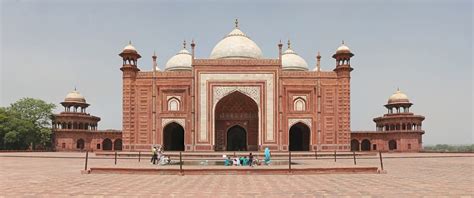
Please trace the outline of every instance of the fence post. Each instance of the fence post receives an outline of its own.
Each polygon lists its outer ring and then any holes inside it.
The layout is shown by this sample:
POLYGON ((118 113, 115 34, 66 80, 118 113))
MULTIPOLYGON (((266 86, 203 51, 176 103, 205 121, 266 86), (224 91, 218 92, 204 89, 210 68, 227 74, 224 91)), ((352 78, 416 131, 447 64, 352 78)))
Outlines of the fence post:
POLYGON ((384 169, 383 165, 382 154, 380 150, 379 153, 381 167, 382 172, 384 169))
POLYGON ((356 165, 356 158, 355 151, 353 151, 353 155, 354 165, 356 165))
POLYGON ((291 173, 291 150, 289 150, 289 173, 291 173))
POLYGON ((140 162, 141 158, 141 151, 139 151, 138 158, 138 162, 140 162))
POLYGON ((336 149, 334 152, 334 162, 336 162, 336 149))
POLYGON ((183 175, 183 171, 182 166, 183 162, 182 161, 182 153, 181 151, 179 156, 180 162, 180 174, 183 175))
POLYGON ((115 166, 117 163, 117 151, 115 151, 115 166))
POLYGON ((85 162, 85 166, 84 170, 87 171, 88 161, 88 151, 86 151, 85 162))

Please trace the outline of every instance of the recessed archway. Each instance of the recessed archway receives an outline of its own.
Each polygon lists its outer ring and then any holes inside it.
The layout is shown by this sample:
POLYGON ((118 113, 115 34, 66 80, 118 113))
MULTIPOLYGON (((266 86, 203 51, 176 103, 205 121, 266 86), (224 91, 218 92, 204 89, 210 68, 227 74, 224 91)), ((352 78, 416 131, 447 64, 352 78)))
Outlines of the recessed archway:
POLYGON ((118 138, 120 139, 116 139, 114 142, 114 150, 122 150, 122 139, 118 138))
POLYGON ((395 140, 391 140, 388 142, 389 148, 389 150, 396 150, 397 148, 397 142, 395 140))
POLYGON ((371 144, 369 140, 367 139, 363 139, 365 140, 362 140, 361 146, 361 150, 364 151, 370 151, 371 147, 371 144))
POLYGON ((238 91, 235 91, 224 97, 216 104, 214 118, 215 130, 214 134, 215 134, 215 151, 222 151, 231 149, 234 150, 234 145, 229 145, 234 139, 229 143, 229 137, 235 137, 237 139, 242 139, 244 135, 246 139, 245 147, 238 142, 238 149, 253 150, 258 150, 258 130, 259 122, 258 111, 259 111, 257 103, 250 97, 238 91), (241 129, 231 127, 238 125, 241 129))
POLYGON ((247 149, 247 136, 246 132, 244 128, 238 125, 236 125, 232 127, 227 131, 227 142, 226 140, 227 146, 227 151, 246 151, 247 149))
POLYGON ((310 145, 310 131, 309 127, 305 124, 300 122, 298 122, 291 127, 289 131, 289 145, 290 151, 309 151, 310 145))
POLYGON ((184 128, 179 124, 175 122, 171 122, 164 127, 163 132, 163 144, 164 150, 171 151, 183 151, 185 150, 184 141, 184 128))
POLYGON ((112 141, 108 138, 107 138, 103 140, 102 145, 102 149, 105 150, 112 150, 112 141))
POLYGON ((355 139, 351 140, 351 151, 360 151, 359 149, 360 145, 359 141, 355 139))

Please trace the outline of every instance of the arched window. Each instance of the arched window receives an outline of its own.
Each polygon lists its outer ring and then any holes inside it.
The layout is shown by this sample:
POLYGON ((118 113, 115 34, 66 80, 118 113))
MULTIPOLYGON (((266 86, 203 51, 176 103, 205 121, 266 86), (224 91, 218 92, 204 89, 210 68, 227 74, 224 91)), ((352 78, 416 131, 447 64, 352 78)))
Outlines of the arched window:
POLYGON ((172 98, 168 100, 168 110, 171 111, 179 111, 180 103, 180 101, 176 98, 172 98))
POLYGON ((294 111, 305 111, 306 104, 305 103, 304 99, 300 98, 297 98, 294 102, 294 111))

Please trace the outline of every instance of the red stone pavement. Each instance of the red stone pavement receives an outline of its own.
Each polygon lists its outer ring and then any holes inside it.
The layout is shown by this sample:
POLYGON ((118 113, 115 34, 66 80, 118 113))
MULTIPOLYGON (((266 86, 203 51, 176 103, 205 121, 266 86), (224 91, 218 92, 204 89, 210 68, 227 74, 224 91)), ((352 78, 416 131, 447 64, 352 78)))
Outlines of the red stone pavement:
MULTIPOLYGON (((404 154, 392 153, 384 154, 384 164, 387 174, 331 174, 309 175, 187 175, 183 176, 169 175, 100 174, 81 174, 80 170, 84 169, 84 153, 0 153, 0 197, 16 197, 20 196, 35 197, 61 197, 65 196, 100 197, 106 196, 127 197, 276 197, 368 196, 403 197, 426 196, 470 197, 474 196, 474 154, 444 154, 408 153, 404 154)), ((134 159, 118 159, 118 165, 114 165, 114 158, 95 158, 93 153, 88 167, 158 167, 150 165, 148 159, 144 159, 139 163, 134 159)), ((319 159, 299 161, 307 166, 352 166, 352 159, 340 159, 335 163, 330 159, 319 159)), ((369 157, 369 159, 358 159, 358 166, 379 166, 379 161, 377 157, 369 157)))

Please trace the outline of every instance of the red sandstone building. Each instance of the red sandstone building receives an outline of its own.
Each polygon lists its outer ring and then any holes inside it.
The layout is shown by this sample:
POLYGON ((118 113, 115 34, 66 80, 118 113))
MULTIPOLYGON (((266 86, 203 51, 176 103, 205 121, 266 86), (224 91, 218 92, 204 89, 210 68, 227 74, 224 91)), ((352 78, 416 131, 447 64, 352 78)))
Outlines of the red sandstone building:
POLYGON ((97 123, 100 119, 85 113, 85 99, 68 96, 63 104, 65 111, 55 117, 53 124, 56 150, 93 149, 109 149, 110 141, 120 141, 113 145, 117 151, 120 145, 126 151, 148 151, 152 145, 159 145, 170 151, 257 151, 268 147, 274 151, 331 151, 368 150, 383 150, 416 151, 421 148, 421 128, 412 128, 421 126, 422 116, 415 116, 408 111, 411 102, 389 102, 386 106, 390 113, 375 119, 378 131, 372 132, 350 132, 350 87, 351 59, 354 55, 344 43, 338 48, 333 56, 335 65, 332 71, 321 71, 320 66, 321 57, 318 52, 316 68, 310 72, 307 62, 295 52, 288 41, 287 49, 283 51, 281 43, 277 45, 279 51, 275 58, 265 58, 256 43, 240 30, 237 21, 235 28, 216 45, 208 58, 195 58, 196 43, 191 42, 191 53, 186 47, 186 43, 178 53, 167 61, 165 69, 161 72, 156 63, 157 55, 152 55, 153 65, 149 71, 137 64, 141 56, 131 44, 127 45, 120 54, 123 61, 121 69, 123 81, 123 132, 117 131, 100 132, 96 130, 97 123), (391 139, 397 143, 394 148, 391 139), (404 109, 403 113, 398 112, 400 108, 404 109), (81 112, 75 112, 80 106, 81 112), (392 109, 397 109, 397 113, 393 113, 392 109))
POLYGON ((385 106, 388 110, 387 114, 373 119, 376 124, 376 131, 353 131, 351 134, 351 151, 369 151, 373 150, 386 151, 415 152, 422 150, 422 135, 424 134, 424 130, 422 130, 422 122, 425 118, 419 115, 415 115, 409 111, 412 105, 407 96, 399 90, 388 99, 388 102, 385 106))
MULTIPOLYGON (((138 65, 138 59, 142 57, 130 43, 120 54, 123 60, 122 70, 123 74, 123 149, 128 151, 149 150, 151 145, 162 145, 167 150, 207 151, 261 150, 267 147, 274 151, 282 151, 293 150, 310 151, 314 150, 327 151, 339 150, 344 151, 350 150, 350 74, 352 70, 350 60, 353 54, 346 45, 340 46, 333 56, 336 64, 333 71, 321 71, 319 65, 320 56, 318 56, 318 65, 315 71, 309 71, 306 61, 298 55, 288 43, 288 47, 284 52, 281 44, 277 45, 280 53, 275 54, 276 58, 265 58, 257 44, 241 31, 236 23, 235 28, 216 45, 208 58, 197 58, 193 55, 197 45, 191 43, 191 53, 184 47, 167 62, 165 70, 160 72, 155 66, 150 72, 138 65)), ((153 60, 156 66, 156 55, 153 60)))
POLYGON ((101 119, 99 117, 93 116, 87 113, 86 110, 89 105, 84 98, 78 91, 74 90, 68 94, 63 102, 61 103, 65 110, 59 114, 55 114, 52 119, 53 141, 54 149, 58 151, 103 150, 122 150, 122 132, 118 130, 98 130, 98 123, 101 119))

